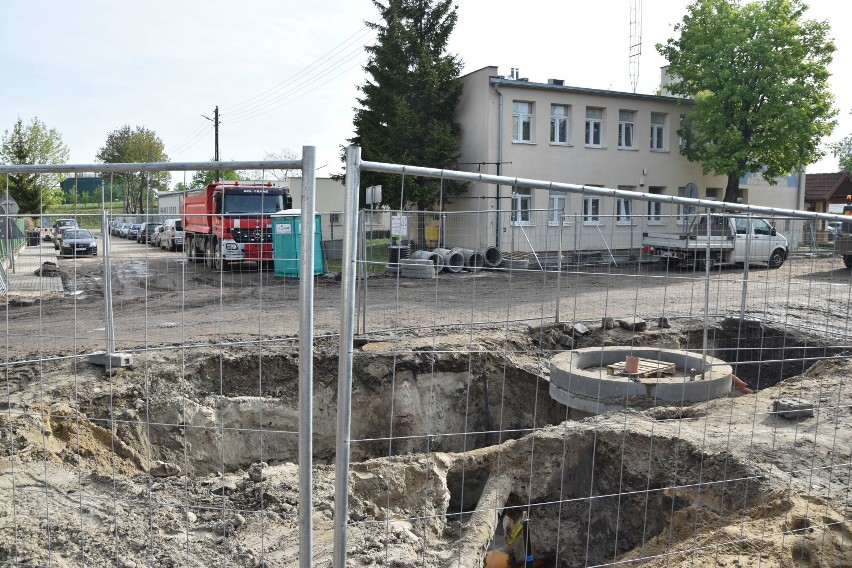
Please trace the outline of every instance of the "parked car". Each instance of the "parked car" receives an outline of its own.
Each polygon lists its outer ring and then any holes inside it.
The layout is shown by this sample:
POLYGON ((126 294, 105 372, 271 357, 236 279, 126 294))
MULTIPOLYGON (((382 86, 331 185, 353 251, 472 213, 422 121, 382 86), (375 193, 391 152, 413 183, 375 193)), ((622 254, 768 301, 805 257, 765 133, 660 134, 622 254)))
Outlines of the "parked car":
POLYGON ((127 236, 128 239, 136 239, 138 235, 139 231, 143 225, 142 223, 135 223, 130 225, 127 236))
POLYGON ((842 233, 843 229, 843 223, 839 221, 830 221, 826 223, 826 228, 827 240, 831 241, 835 240, 842 233))
POLYGON ((127 238, 130 226, 130 224, 128 223, 122 223, 119 227, 118 229, 117 236, 124 238, 127 238))
POLYGON ((149 242, 151 237, 155 230, 158 225, 156 223, 148 222, 142 224, 142 226, 138 232, 137 231, 136 242, 144 244, 149 242))
POLYGON ((89 230, 77 228, 70 228, 63 231, 59 247, 61 256, 77 256, 88 255, 97 256, 97 245, 95 237, 89 230))
POLYGON ((184 236, 184 231, 182 223, 182 219, 177 218, 175 219, 168 219, 164 221, 163 226, 164 230, 160 237, 159 246, 171 251, 175 251, 183 248, 184 236))
POLYGON ((150 237, 148 244, 152 246, 160 247, 160 243, 162 235, 164 231, 163 225, 156 225, 153 232, 150 237))
POLYGON ((76 219, 57 219, 53 225, 53 229, 51 239, 55 240, 56 238, 61 237, 62 230, 66 228, 77 228, 78 226, 76 219))

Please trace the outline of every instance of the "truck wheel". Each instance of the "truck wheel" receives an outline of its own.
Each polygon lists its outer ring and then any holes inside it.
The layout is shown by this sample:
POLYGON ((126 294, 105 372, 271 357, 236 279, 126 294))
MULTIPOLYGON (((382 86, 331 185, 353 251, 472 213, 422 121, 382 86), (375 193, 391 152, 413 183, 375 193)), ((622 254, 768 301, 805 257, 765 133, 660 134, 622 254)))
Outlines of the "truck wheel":
POLYGON ((214 268, 214 261, 213 263, 214 255, 214 251, 212 239, 207 239, 205 245, 205 265, 209 268, 214 268))
POLYGON ((714 258, 712 256, 709 258, 696 258, 694 267, 696 271, 703 271, 712 270, 715 264, 714 258))
POLYGON ((852 269, 852 255, 847 255, 843 257, 844 263, 847 269, 852 269))
POLYGON ((774 269, 780 268, 783 264, 785 260, 785 255, 783 249, 775 249, 770 256, 768 262, 768 267, 774 269))

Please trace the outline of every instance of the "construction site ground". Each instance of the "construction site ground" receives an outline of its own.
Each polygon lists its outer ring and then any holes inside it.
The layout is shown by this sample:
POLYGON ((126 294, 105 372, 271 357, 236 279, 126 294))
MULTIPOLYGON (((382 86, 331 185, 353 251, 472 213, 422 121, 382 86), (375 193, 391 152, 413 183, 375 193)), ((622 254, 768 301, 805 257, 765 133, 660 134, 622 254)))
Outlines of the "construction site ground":
MULTIPOLYGON (((500 547, 517 560, 522 554, 522 538, 506 545, 496 512, 516 522, 527 512, 532 550, 545 566, 850 566, 851 560, 852 395, 849 388, 848 317, 852 279, 838 258, 791 258, 780 270, 752 267, 743 305, 743 267, 716 271, 708 283, 700 272, 649 265, 575 267, 562 273, 489 271, 443 275, 427 281, 371 276, 359 301, 359 347, 355 354, 348 556, 351 566, 482 566, 485 550, 500 547), (625 409, 594 417, 577 417, 548 397, 548 357, 571 346, 640 345, 701 350, 706 326, 709 349, 725 360, 749 361, 736 371, 754 390, 687 407, 626 400, 625 409), (777 399, 806 400, 814 409, 813 416, 787 420, 771 410, 777 399), (603 317, 650 323, 643 331, 600 326, 603 317), (750 356, 769 344, 778 350, 756 365, 750 356), (572 323, 583 322, 589 333, 578 333, 572 323), (561 324, 554 326, 557 294, 561 324)), ((297 439, 299 282, 249 268, 218 274, 168 253, 125 245, 112 262, 116 346, 133 354, 134 364, 109 376, 77 356, 105 348, 102 258, 59 262, 64 294, 10 300, 5 309, 5 408, 0 415, 0 564, 35 566, 293 566, 299 553, 297 439)), ((314 559, 317 566, 331 565, 340 281, 328 274, 317 279, 315 291, 314 480, 314 559)))

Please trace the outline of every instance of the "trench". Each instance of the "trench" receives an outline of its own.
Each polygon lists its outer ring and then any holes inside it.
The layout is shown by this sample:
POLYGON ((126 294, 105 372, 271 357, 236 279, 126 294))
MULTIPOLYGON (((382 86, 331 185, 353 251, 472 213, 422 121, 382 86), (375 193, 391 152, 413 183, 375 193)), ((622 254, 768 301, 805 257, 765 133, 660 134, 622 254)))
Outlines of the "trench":
MULTIPOLYGON (((465 355, 424 351, 401 356, 358 353, 354 360, 351 436, 351 460, 356 462, 378 457, 431 452, 464 452, 524 436, 536 428, 561 423, 566 417, 566 408, 550 399, 547 379, 529 371, 506 364, 501 354, 487 352, 465 355)), ((144 423, 122 422, 117 428, 120 439, 155 459, 177 463, 194 475, 245 469, 257 460, 272 464, 298 461, 298 355, 295 349, 262 354, 253 349, 195 358, 180 375, 173 369, 154 372, 144 423)), ((332 464, 335 456, 338 364, 336 353, 320 352, 314 360, 314 459, 317 464, 332 464)))
MULTIPOLYGON (((531 542, 539 559, 556 558, 559 566, 607 564, 669 530, 680 512, 692 507, 708 507, 722 515, 738 510, 761 494, 746 465, 687 443, 656 440, 645 432, 601 432, 577 430, 566 442, 535 438, 535 452, 524 446, 505 456, 506 468, 521 465, 530 475, 530 487, 515 484, 505 504, 506 514, 518 519, 522 511, 529 513, 531 542), (674 477, 681 490, 671 491, 674 477)), ((351 430, 353 463, 397 455, 443 452, 459 455, 524 437, 535 429, 560 424, 569 417, 564 406, 550 399, 547 379, 496 351, 414 350, 390 353, 358 351, 355 356, 351 430)), ((147 451, 155 459, 178 463, 191 475, 240 470, 260 460, 270 464, 298 462, 298 353, 295 346, 261 350, 256 347, 195 354, 180 372, 175 368, 152 373, 147 422, 119 424, 117 434, 125 443, 147 451)), ((755 389, 765 388, 804 371, 820 359, 844 351, 823 338, 769 323, 730 319, 718 321, 708 331, 708 353, 733 365, 736 374, 755 389)), ((338 361, 335 348, 318 348, 314 363, 314 457, 317 464, 332 464, 335 453, 338 361)), ((494 465, 459 458, 447 472, 446 538, 460 536, 479 502, 494 465)), ((704 330, 694 325, 633 336, 635 344, 676 346, 700 351, 704 330)), ((624 338, 597 331, 576 340, 576 347, 624 343, 624 338)), ((498 526, 492 544, 504 546, 502 528, 498 526)))

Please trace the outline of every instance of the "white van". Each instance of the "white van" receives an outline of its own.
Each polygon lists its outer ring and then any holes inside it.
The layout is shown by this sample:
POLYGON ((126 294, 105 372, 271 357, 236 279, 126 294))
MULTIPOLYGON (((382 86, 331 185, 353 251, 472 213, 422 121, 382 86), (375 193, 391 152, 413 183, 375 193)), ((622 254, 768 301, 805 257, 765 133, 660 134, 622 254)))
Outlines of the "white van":
POLYGON ((175 218, 173 219, 168 219, 163 222, 163 231, 159 239, 159 243, 160 247, 171 251, 182 250, 184 241, 184 230, 181 218, 175 218))

